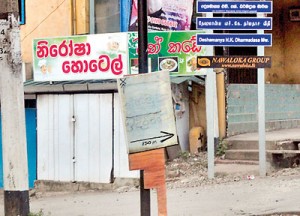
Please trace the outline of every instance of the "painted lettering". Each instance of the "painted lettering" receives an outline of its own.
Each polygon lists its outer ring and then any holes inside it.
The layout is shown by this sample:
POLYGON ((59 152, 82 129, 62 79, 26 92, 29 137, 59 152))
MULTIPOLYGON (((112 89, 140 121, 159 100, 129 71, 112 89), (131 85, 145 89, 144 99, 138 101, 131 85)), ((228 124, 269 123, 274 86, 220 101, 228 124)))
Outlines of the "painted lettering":
POLYGON ((100 55, 98 59, 88 60, 80 60, 64 61, 62 65, 62 71, 67 74, 70 73, 84 73, 91 72, 93 73, 98 71, 103 72, 111 72, 115 75, 121 75, 123 72, 123 62, 122 55, 120 54, 115 58, 111 59, 108 55, 100 55))
POLYGON ((75 55, 76 56, 80 56, 89 55, 91 52, 91 45, 88 43, 74 43, 73 40, 64 40, 59 44, 55 44, 49 45, 49 42, 46 40, 42 40, 37 42, 36 51, 36 55, 38 58, 55 57, 59 56, 62 57, 71 56, 75 55))
POLYGON ((161 48, 161 43, 163 42, 163 38, 158 36, 156 36, 154 37, 155 43, 153 44, 149 43, 148 46, 148 53, 151 54, 158 54, 160 52, 161 48))
POLYGON ((181 42, 170 42, 168 46, 168 52, 171 53, 182 53, 180 52, 187 53, 193 52, 195 53, 200 52, 202 48, 201 46, 197 46, 196 39, 196 35, 192 36, 191 37, 189 40, 185 40, 181 42))

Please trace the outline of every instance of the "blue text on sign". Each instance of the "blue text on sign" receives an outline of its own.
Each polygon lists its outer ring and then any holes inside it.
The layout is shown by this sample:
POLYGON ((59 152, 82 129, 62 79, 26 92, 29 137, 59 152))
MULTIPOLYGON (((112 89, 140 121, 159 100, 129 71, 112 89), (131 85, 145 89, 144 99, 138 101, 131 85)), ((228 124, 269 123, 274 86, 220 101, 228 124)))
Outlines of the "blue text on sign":
POLYGON ((200 46, 238 46, 242 47, 247 46, 272 46, 272 35, 270 34, 197 34, 197 45, 200 46))
POLYGON ((273 8, 272 1, 263 1, 265 2, 259 1, 201 1, 197 0, 197 13, 272 13, 273 8))
POLYGON ((209 18, 197 17, 197 29, 204 29, 225 30, 272 30, 272 19, 271 17, 265 18, 229 18, 225 17, 221 18, 209 18))

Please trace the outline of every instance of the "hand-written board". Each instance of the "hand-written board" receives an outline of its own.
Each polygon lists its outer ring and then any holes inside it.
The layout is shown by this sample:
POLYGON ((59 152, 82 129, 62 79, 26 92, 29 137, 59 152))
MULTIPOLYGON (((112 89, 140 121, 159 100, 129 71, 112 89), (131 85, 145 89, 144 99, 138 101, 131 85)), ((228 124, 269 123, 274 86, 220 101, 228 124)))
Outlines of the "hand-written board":
POLYGON ((128 152, 131 153, 146 151, 173 145, 178 144, 174 112, 172 101, 170 79, 168 70, 162 72, 136 75, 118 79, 118 88, 120 96, 123 120, 125 127, 125 133, 127 140, 128 152))

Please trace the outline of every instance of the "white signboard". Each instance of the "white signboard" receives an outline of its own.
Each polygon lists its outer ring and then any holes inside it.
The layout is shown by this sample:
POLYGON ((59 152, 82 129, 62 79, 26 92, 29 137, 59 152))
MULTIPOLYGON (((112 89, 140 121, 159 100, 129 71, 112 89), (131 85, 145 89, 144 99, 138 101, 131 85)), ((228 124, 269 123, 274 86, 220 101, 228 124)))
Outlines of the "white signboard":
POLYGON ((127 33, 112 33, 108 34, 86 35, 39 39, 34 39, 33 44, 33 58, 34 80, 37 81, 52 81, 75 80, 100 79, 109 79, 122 77, 128 73, 128 40, 127 33))
POLYGON ((173 145, 178 144, 177 137, 173 105, 172 100, 169 72, 164 71, 162 72, 136 75, 118 79, 118 86, 121 102, 123 121, 124 119, 128 148, 128 152, 131 153, 146 151, 173 145))

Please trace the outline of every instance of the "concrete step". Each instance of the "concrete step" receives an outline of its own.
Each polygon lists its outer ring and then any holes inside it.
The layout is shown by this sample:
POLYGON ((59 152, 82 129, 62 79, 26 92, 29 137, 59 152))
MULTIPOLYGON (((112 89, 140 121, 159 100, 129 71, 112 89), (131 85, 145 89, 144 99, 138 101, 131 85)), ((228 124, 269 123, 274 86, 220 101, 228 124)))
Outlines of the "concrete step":
MULTIPOLYGON (((228 142, 228 149, 246 149, 250 149, 255 150, 259 149, 259 145, 258 141, 254 140, 246 140, 248 141, 242 140, 231 140, 226 142, 228 142)), ((276 149, 276 141, 266 141, 266 149, 276 149)))
POLYGON ((267 153, 271 155, 271 157, 272 165, 276 167, 288 168, 297 166, 297 168, 300 164, 300 150, 272 150, 267 153))
MULTIPOLYGON (((240 134, 250 133, 257 132, 258 130, 258 122, 256 121, 250 121, 236 122, 232 122, 228 121, 228 127, 227 136, 234 136, 240 134)), ((290 129, 294 128, 299 127, 300 123, 300 119, 289 119, 285 120, 266 120, 266 131, 282 130, 286 129, 290 129)))
MULTIPOLYGON (((257 140, 229 140, 225 141, 228 143, 228 149, 231 150, 247 150, 245 149, 258 150, 259 148, 259 144, 257 140)), ((269 150, 298 150, 298 142, 296 141, 286 140, 284 141, 266 141, 266 149, 269 150)))
POLYGON ((225 153, 225 159, 230 160, 254 160, 258 161, 259 159, 258 154, 259 156, 258 150, 248 149, 237 149, 233 150, 227 150, 225 153))
MULTIPOLYGON (((280 166, 285 166, 293 164, 300 165, 300 152, 296 152, 300 150, 300 128, 295 128, 291 129, 287 129, 276 131, 266 131, 266 139, 267 161, 280 166)), ((258 150, 259 146, 258 142, 259 138, 259 133, 247 133, 245 134, 241 134, 227 138, 221 141, 228 144, 228 150, 225 151, 225 159, 229 161, 259 161, 259 154, 258 150)))
MULTIPOLYGON (((244 148, 243 150, 239 149, 240 150, 227 150, 225 154, 225 158, 226 160, 245 161, 258 161, 259 159, 259 150, 247 149, 245 150, 244 148)), ((267 150, 266 153, 266 157, 267 161, 274 161, 274 159, 279 160, 277 159, 290 158, 300 158, 300 150, 267 150)), ((300 163, 300 161, 296 163, 300 163)))
POLYGON ((245 149, 250 149, 257 150, 258 148, 258 141, 254 140, 244 141, 246 140, 229 140, 231 141, 227 141, 228 145, 228 149, 232 150, 245 149))
POLYGON ((215 164, 236 164, 251 165, 259 165, 259 161, 255 160, 230 160, 226 159, 216 158, 215 160, 215 164))

